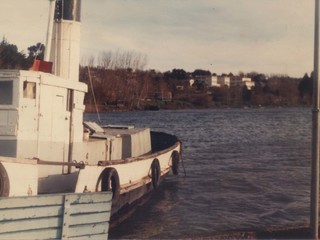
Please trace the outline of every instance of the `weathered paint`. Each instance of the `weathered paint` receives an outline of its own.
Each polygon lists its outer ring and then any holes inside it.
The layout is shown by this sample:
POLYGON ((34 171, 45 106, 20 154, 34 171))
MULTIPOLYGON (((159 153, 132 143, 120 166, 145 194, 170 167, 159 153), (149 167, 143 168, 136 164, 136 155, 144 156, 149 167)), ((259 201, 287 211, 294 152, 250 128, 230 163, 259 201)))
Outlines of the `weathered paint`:
POLYGON ((176 146, 161 152, 161 154, 151 154, 143 156, 139 158, 132 158, 125 160, 119 160, 111 161, 109 165, 105 166, 93 166, 88 165, 83 169, 80 170, 76 187, 75 192, 83 192, 85 188, 89 191, 100 191, 101 187, 100 188, 101 183, 98 182, 99 177, 103 170, 110 167, 116 169, 118 173, 120 180, 120 192, 123 193, 138 187, 142 184, 146 184, 151 182, 150 173, 152 161, 156 158, 160 161, 161 177, 171 170, 172 162, 171 156, 173 151, 177 151, 180 152, 180 146, 178 143, 176 146))
POLYGON ((4 167, 9 179, 10 190, 9 191, 9 196, 18 196, 37 195, 38 191, 38 168, 36 164, 35 165, 36 161, 32 160, 26 160, 14 158, 8 158, 0 157, 0 161, 3 166, 4 167))
MULTIPOLYGON (((12 81, 12 86, 6 90, 12 92, 12 102, 0 105, 0 135, 1 147, 0 145, 1 156, 17 157, 24 158, 38 158, 44 160, 58 162, 69 162, 69 145, 71 141, 74 144, 82 144, 83 134, 83 127, 82 123, 84 106, 83 104, 84 94, 87 90, 87 86, 84 83, 67 81, 57 76, 51 74, 39 72, 12 70, 0 70, 0 83, 5 82, 12 81), (70 126, 72 126, 74 134, 70 135, 70 126), (73 118, 71 118, 71 111, 72 109, 73 118), (68 105, 69 101, 73 104, 68 105)), ((39 170, 39 177, 45 177, 49 175, 56 174, 67 173, 66 167, 59 168, 48 168, 39 170)), ((84 161, 83 156, 76 155, 76 152, 72 152, 73 160, 84 161)))
POLYGON ((20 197, 0 198, 0 239, 75 239, 80 238, 85 239, 90 238, 95 239, 99 238, 108 239, 108 232, 111 209, 111 202, 112 194, 109 192, 101 193, 62 194, 46 195, 41 195, 29 197, 20 197))

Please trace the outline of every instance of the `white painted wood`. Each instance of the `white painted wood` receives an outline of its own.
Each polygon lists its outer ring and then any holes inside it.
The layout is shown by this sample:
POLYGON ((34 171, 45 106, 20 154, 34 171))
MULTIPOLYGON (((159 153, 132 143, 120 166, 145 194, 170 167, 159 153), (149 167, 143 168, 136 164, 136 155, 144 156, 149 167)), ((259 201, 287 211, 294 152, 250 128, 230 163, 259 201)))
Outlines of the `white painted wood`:
POLYGON ((98 212, 83 214, 77 214, 72 216, 72 224, 75 225, 94 224, 94 223, 107 222, 106 219, 110 219, 110 209, 109 211, 103 212, 98 212))
POLYGON ((0 239, 7 240, 15 240, 20 239, 24 240, 28 239, 33 240, 39 239, 43 240, 48 239, 61 239, 61 229, 57 229, 51 228, 53 229, 39 229, 31 231, 20 231, 8 233, 0 234, 0 239))
POLYGON ((64 201, 64 200, 61 194, 55 194, 51 195, 41 195, 30 197, 1 197, 0 200, 1 204, 0 205, 0 211, 6 209, 11 209, 27 207, 33 208, 31 207, 44 207, 52 205, 62 205, 64 201))
POLYGON ((58 238, 56 239, 75 237, 88 238, 101 237, 108 238, 108 233, 111 205, 112 194, 108 192, 102 193, 63 194, 31 196, 33 197, 14 197, 0 198, 0 239, 47 239, 58 238))
POLYGON ((104 240, 108 240, 108 238, 106 238, 106 234, 104 233, 100 234, 93 234, 90 236, 86 235, 88 236, 73 237, 69 237, 69 239, 76 240, 81 240, 79 239, 83 240, 92 239, 96 240, 99 239, 104 240))
MULTIPOLYGON (((103 203, 91 203, 90 205, 86 204, 80 204, 72 205, 72 209, 68 212, 71 214, 84 214, 94 212, 99 212, 102 210, 100 209, 105 209, 105 202, 101 202, 103 203)), ((108 210, 110 210, 109 208, 108 210)))
POLYGON ((0 212, 0 219, 10 219, 13 214, 15 219, 25 219, 34 218, 49 217, 58 216, 63 214, 63 209, 61 205, 56 205, 58 206, 49 206, 37 207, 37 209, 35 212, 34 208, 28 206, 27 208, 20 208, 16 210, 10 209, 1 209, 0 212))
POLYGON ((37 194, 38 186, 38 169, 37 165, 33 164, 31 159, 30 164, 28 164, 28 162, 23 163, 15 162, 4 162, 6 161, 1 162, 7 173, 9 178, 10 189, 9 192, 9 196, 22 196, 35 195, 37 194))
POLYGON ((79 81, 80 43, 80 23, 75 21, 63 20, 59 21, 55 21, 54 28, 53 40, 52 40, 55 44, 52 45, 51 60, 53 63, 54 70, 54 74, 70 81, 76 82, 79 81))
POLYGON ((0 229, 0 233, 2 234, 7 232, 26 231, 37 229, 57 228, 62 225, 62 218, 61 216, 59 217, 46 218, 36 219, 28 219, 16 221, 12 218, 0 223, 1 228, 0 229))
POLYGON ((73 227, 73 226, 69 228, 69 237, 76 237, 87 236, 93 234, 93 235, 97 234, 101 234, 105 233, 107 236, 108 232, 109 225, 106 221, 105 223, 98 223, 85 225, 81 225, 73 227))

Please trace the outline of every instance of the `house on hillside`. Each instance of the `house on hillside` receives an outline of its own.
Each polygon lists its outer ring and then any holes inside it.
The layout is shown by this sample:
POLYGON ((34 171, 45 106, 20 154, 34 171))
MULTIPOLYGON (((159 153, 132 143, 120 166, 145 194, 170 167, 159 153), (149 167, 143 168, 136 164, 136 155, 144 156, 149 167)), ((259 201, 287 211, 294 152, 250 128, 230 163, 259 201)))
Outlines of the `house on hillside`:
POLYGON ((190 79, 189 82, 189 86, 192 87, 195 82, 195 80, 194 79, 190 79))
POLYGON ((248 90, 250 90, 255 86, 255 82, 254 81, 253 82, 251 78, 247 77, 243 77, 242 79, 243 85, 247 87, 248 90))
POLYGON ((248 77, 235 77, 231 79, 230 86, 233 87, 239 87, 246 86, 248 90, 251 90, 255 85, 254 81, 252 81, 252 79, 248 77))
POLYGON ((254 80, 253 82, 251 78, 247 77, 231 76, 223 74, 224 75, 219 76, 215 74, 211 75, 198 75, 194 76, 194 78, 189 80, 189 83, 191 87, 196 81, 199 82, 203 83, 208 87, 221 87, 225 86, 230 87, 239 87, 246 86, 250 91, 255 85, 254 80))
POLYGON ((230 84, 229 83, 227 77, 224 77, 218 76, 214 74, 215 75, 198 75, 194 77, 193 82, 194 83, 196 81, 204 83, 207 87, 219 87, 230 84))
POLYGON ((228 76, 217 76, 217 83, 218 83, 220 87, 225 86, 231 87, 230 86, 230 77, 228 76))
POLYGON ((207 75, 195 75, 194 77, 194 81, 201 82, 205 84, 209 87, 211 87, 212 83, 212 79, 211 74, 207 75))

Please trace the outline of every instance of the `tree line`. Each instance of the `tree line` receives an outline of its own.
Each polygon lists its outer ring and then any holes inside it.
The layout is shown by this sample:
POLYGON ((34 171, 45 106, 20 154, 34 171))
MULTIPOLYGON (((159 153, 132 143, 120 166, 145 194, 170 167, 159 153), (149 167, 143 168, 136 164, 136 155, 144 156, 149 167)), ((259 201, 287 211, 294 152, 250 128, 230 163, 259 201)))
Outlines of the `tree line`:
POLYGON ((40 43, 38 43, 29 47, 28 48, 28 55, 23 52, 19 52, 17 46, 8 42, 4 36, 2 40, 0 43, 0 68, 3 69, 15 69, 26 70, 30 68, 32 66, 34 59, 39 58, 39 59, 43 59, 44 49, 44 45, 40 43))
MULTIPOLYGON (((153 70, 145 70, 147 63, 147 56, 138 52, 117 50, 113 51, 102 52, 96 57, 90 57, 82 61, 80 68, 80 81, 88 83, 89 89, 85 102, 88 111, 93 110, 95 100, 101 111, 107 110, 132 110, 149 109, 154 107, 163 109, 182 108, 234 107, 283 106, 310 106, 312 102, 312 74, 306 74, 301 78, 294 78, 284 75, 267 75, 255 72, 233 74, 229 72, 221 75, 233 78, 250 77, 256 85, 250 90, 245 86, 230 86, 212 87, 208 86, 202 81, 196 81, 190 86, 190 80, 197 76, 211 76, 216 74, 207 70, 197 69, 192 72, 188 72, 183 69, 174 69, 164 72, 153 70)), ((34 59, 43 59, 44 45, 40 43, 30 46, 27 53, 19 52, 17 47, 4 38, 0 44, 0 69, 29 69, 34 59)))

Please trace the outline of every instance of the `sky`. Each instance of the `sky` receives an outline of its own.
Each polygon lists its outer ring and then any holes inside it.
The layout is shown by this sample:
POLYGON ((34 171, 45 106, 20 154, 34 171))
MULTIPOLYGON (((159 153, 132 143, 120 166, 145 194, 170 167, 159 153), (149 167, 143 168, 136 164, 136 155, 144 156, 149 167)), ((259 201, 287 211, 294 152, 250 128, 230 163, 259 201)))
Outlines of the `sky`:
MULTIPOLYGON (((148 56, 146 69, 153 69, 164 72, 176 68, 192 72, 196 69, 208 70, 216 74, 247 72, 255 71, 266 74, 284 74, 294 77, 301 77, 306 73, 310 74, 313 68, 314 14, 314 0, 309 0, 82 0, 81 33, 81 51, 82 61, 91 57, 98 58, 102 52, 115 51, 131 51, 148 56)), ((0 2, 0 35, 6 38, 9 43, 17 45, 20 51, 27 53, 27 48, 39 42, 45 43, 49 8, 49 0, 12 0, 0 2)))

